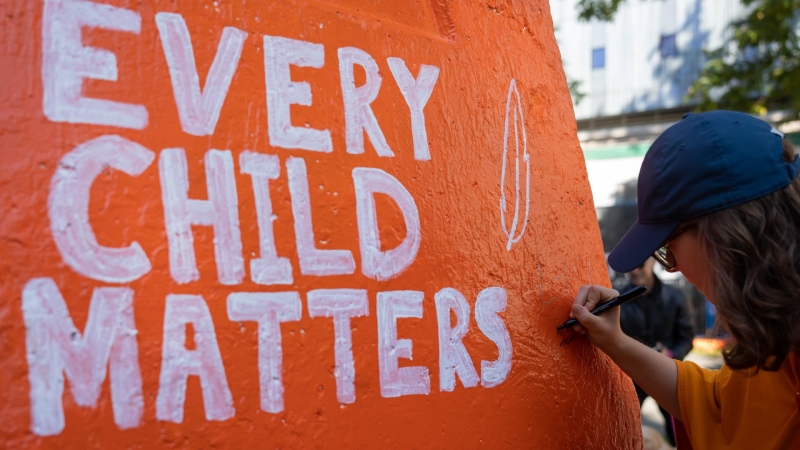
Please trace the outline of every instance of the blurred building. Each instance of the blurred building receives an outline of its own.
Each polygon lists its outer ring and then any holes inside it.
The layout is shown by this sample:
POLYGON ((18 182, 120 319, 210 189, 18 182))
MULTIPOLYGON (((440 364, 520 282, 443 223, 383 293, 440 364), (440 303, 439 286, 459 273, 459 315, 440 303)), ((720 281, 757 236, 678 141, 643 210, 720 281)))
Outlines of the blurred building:
MULTIPOLYGON (((595 20, 588 22, 578 21, 577 0, 550 0, 553 21, 567 79, 578 84, 575 90, 581 94, 573 97, 579 137, 584 153, 605 249, 608 253, 636 220, 636 180, 644 154, 658 135, 694 107, 684 101, 688 88, 697 78, 704 64, 703 50, 720 47, 729 35, 729 23, 744 16, 747 10, 738 0, 625 0, 611 23, 595 20)), ((682 276, 661 271, 658 276, 664 281, 683 287, 694 306, 697 332, 702 334, 706 324, 704 297, 686 283, 682 276)), ((612 272, 612 280, 618 285, 626 281, 612 272)))
POLYGON ((556 34, 568 80, 578 82, 576 90, 583 95, 575 106, 579 137, 583 148, 606 251, 610 251, 636 218, 636 177, 645 152, 660 133, 692 108, 684 99, 687 89, 696 79, 704 64, 703 49, 719 47, 725 41, 729 22, 745 15, 746 9, 736 0, 626 0, 620 7, 613 22, 594 21, 584 22, 578 20, 577 0, 550 0, 556 34))

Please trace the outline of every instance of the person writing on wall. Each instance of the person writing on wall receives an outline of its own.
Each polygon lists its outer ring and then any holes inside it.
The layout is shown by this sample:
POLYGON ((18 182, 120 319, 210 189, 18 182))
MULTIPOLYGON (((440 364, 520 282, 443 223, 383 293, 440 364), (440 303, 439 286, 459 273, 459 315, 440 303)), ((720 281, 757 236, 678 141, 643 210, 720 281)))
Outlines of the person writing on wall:
POLYGON ((675 360, 623 334, 618 307, 599 317, 589 313, 594 307, 618 295, 615 290, 597 285, 580 287, 569 313, 580 322, 573 328, 610 357, 637 384, 675 417, 679 449, 688 448, 682 438, 687 438, 693 449, 800 449, 800 179, 800 159, 783 135, 766 123, 746 114, 727 111, 715 111, 688 115, 657 138, 644 157, 638 180, 638 220, 609 255, 609 264, 615 271, 628 272, 652 256, 669 271, 679 271, 716 305, 720 325, 732 336, 723 353, 725 363, 720 370, 705 370, 692 363, 675 360))
MULTIPOLYGON (((692 348, 693 330, 687 304, 682 292, 674 287, 665 284, 654 274, 655 258, 649 257, 641 264, 629 272, 630 288, 636 285, 644 285, 648 292, 634 300, 620 307, 620 326, 625 334, 671 358, 683 360, 692 348)), ((660 404, 659 409, 664 417, 666 436, 671 445, 675 445, 671 416, 660 404)), ((635 384, 636 391, 640 407, 648 395, 639 385, 635 384)))

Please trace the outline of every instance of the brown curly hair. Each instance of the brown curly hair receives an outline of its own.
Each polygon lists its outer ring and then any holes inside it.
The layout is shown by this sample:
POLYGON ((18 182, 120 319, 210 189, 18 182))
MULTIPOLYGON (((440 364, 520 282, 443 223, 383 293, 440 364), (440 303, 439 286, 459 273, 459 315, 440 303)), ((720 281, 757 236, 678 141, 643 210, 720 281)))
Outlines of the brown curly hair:
MULTIPOLYGON (((790 351, 800 351, 800 177, 785 187, 761 198, 696 219, 696 226, 708 260, 710 279, 720 323, 734 338, 722 353, 726 363, 731 369, 779 370, 790 351)), ((783 149, 785 162, 796 158, 792 144, 784 139, 783 149)))

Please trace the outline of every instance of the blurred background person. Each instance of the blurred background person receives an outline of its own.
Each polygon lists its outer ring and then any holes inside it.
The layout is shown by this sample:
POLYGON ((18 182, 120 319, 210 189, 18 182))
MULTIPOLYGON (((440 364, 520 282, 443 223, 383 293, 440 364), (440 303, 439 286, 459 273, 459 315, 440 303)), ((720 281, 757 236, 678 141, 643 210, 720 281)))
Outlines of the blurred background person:
MULTIPOLYGON (((655 258, 650 257, 641 265, 629 273, 630 286, 643 285, 648 290, 645 294, 621 307, 620 323, 623 332, 629 336, 674 359, 683 360, 692 348, 694 333, 688 306, 683 294, 679 289, 663 283, 654 273, 655 258)), ((659 409, 664 417, 667 439, 674 447, 675 443, 671 417, 668 412, 659 405, 659 409)), ((639 386, 635 385, 640 407, 648 396, 639 386)))

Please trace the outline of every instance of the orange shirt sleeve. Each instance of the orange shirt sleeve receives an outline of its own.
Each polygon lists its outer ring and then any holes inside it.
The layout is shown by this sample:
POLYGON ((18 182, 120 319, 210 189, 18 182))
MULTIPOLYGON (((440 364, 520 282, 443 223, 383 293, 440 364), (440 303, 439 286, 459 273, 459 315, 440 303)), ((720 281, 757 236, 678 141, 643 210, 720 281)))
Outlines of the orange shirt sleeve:
POLYGON ((733 371, 726 366, 719 370, 704 369, 691 362, 676 361, 678 373, 678 396, 681 414, 689 439, 695 449, 800 449, 800 410, 795 400, 798 389, 798 357, 793 354, 787 360, 781 370, 772 372, 763 370, 754 374, 743 371, 733 371))

